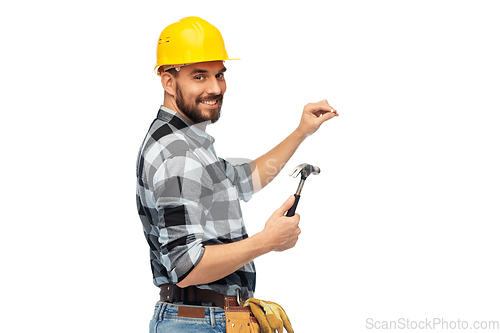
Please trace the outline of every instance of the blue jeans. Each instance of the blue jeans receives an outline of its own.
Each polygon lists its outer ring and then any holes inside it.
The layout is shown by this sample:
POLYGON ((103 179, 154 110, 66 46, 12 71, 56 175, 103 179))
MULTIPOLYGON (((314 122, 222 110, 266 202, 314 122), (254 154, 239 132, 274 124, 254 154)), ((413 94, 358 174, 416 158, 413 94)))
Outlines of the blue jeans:
POLYGON ((155 313, 150 323, 149 333, 177 333, 192 332, 194 333, 201 332, 226 333, 225 318, 225 313, 223 309, 218 307, 210 307, 194 306, 180 305, 158 301, 155 307, 155 313), (195 317, 190 317, 185 315, 186 310, 200 314, 195 317), (204 317, 202 317, 204 312, 204 317))

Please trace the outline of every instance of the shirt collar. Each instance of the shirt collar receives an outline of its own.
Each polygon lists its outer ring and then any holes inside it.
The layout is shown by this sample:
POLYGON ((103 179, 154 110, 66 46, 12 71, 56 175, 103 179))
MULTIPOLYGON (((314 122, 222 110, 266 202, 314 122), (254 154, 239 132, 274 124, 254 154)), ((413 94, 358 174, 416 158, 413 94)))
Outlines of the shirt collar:
POLYGON ((158 111, 157 118, 167 122, 175 128, 196 141, 206 149, 216 141, 213 137, 197 127, 179 113, 167 108, 162 105, 158 111))

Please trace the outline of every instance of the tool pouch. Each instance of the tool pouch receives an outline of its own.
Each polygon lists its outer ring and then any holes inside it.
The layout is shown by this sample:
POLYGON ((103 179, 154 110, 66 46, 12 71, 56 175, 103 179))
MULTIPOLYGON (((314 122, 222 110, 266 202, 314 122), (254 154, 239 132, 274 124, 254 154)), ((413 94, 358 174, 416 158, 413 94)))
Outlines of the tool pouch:
POLYGON ((255 317, 251 313, 249 307, 237 306, 225 306, 226 326, 226 333, 261 333, 259 325, 255 317))

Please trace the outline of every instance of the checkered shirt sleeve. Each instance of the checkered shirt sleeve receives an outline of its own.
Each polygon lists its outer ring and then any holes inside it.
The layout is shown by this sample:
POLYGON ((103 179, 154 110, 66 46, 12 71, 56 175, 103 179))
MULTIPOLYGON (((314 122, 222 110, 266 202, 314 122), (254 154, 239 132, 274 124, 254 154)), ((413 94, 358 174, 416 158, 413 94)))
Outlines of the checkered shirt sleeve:
POLYGON ((219 158, 225 170, 225 173, 230 181, 237 187, 238 193, 238 198, 243 201, 248 202, 251 198, 253 194, 253 186, 251 174, 251 170, 248 164, 233 165, 224 159, 223 158, 219 158))

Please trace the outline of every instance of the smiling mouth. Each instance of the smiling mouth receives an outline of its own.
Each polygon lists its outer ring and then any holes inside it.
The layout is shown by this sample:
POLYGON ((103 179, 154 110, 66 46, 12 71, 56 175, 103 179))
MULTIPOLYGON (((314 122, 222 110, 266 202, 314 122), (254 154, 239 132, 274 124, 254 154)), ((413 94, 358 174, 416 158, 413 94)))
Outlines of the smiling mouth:
POLYGON ((214 106, 218 104, 218 100, 208 100, 204 101, 201 101, 201 103, 206 105, 213 106, 214 106))

